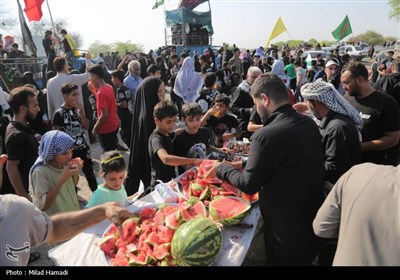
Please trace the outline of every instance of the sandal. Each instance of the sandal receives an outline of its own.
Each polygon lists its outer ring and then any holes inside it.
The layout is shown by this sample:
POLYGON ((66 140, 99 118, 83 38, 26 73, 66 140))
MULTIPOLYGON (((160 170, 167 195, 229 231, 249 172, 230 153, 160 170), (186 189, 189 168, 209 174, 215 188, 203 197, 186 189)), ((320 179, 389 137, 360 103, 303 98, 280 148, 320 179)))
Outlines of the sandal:
POLYGON ((30 253, 30 255, 29 259, 28 264, 33 262, 40 258, 40 254, 37 252, 32 252, 34 253, 30 253))

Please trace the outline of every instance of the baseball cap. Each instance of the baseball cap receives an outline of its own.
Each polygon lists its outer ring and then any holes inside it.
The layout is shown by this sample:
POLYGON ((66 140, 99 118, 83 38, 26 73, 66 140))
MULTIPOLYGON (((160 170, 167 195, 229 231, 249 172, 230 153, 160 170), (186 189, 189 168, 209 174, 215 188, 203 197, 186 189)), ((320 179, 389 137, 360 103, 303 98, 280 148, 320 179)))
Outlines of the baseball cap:
POLYGON ((331 58, 327 60, 325 64, 325 67, 328 67, 332 65, 335 65, 339 67, 340 65, 339 66, 339 61, 335 58, 331 58))

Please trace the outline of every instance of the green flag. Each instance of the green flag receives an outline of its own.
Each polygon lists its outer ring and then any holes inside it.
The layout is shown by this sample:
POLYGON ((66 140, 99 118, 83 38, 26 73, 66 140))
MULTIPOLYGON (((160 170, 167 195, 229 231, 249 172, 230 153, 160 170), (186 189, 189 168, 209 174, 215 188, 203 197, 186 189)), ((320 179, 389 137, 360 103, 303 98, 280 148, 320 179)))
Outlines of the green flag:
POLYGON ((345 37, 352 33, 352 29, 347 14, 345 18, 338 27, 333 31, 332 32, 333 37, 338 41, 339 41, 345 37))
POLYGON ((152 9, 156 9, 162 5, 164 4, 164 0, 156 0, 156 2, 153 7, 152 9))

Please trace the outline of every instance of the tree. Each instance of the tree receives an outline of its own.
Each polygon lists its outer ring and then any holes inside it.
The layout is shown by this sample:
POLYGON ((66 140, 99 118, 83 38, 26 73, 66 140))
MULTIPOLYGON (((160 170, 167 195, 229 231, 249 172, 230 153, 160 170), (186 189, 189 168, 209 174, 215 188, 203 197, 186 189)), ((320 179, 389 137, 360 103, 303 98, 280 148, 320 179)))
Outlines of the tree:
POLYGON ((115 47, 114 46, 114 50, 119 52, 121 54, 125 54, 125 51, 129 51, 133 53, 142 52, 143 52, 144 48, 143 46, 144 45, 132 43, 130 40, 125 42, 118 41, 113 43, 115 47))
POLYGON ((326 47, 333 45, 334 43, 334 41, 325 40, 321 40, 320 43, 321 46, 328 46, 326 47))
POLYGON ((384 37, 383 40, 383 41, 387 41, 392 42, 397 40, 397 38, 392 36, 386 36, 388 37, 384 37))
POLYGON ((100 53, 105 53, 114 51, 114 46, 111 44, 107 44, 103 43, 100 41, 95 41, 94 43, 90 44, 89 51, 92 55, 93 57, 97 57, 99 54, 100 53))
POLYGON ((400 0, 389 0, 389 5, 390 5, 392 10, 391 11, 389 17, 398 20, 400 19, 400 0))
POLYGON ((122 42, 118 41, 115 42, 110 44, 106 44, 100 41, 96 41, 90 45, 88 49, 94 58, 95 57, 96 57, 101 53, 113 52, 118 51, 120 55, 124 55, 126 51, 133 52, 131 53, 143 52, 144 48, 143 45, 139 44, 132 43, 131 41, 122 42))
POLYGON ((30 23, 30 29, 33 35, 43 35, 43 37, 48 24, 44 21, 35 21, 30 23))
POLYGON ((314 38, 312 38, 308 40, 308 43, 313 46, 315 47, 318 43, 318 41, 314 38))
POLYGON ((383 43, 384 41, 384 39, 382 35, 374 31, 370 30, 369 30, 364 33, 356 36, 354 38, 354 42, 361 41, 367 42, 370 45, 379 45, 383 43))

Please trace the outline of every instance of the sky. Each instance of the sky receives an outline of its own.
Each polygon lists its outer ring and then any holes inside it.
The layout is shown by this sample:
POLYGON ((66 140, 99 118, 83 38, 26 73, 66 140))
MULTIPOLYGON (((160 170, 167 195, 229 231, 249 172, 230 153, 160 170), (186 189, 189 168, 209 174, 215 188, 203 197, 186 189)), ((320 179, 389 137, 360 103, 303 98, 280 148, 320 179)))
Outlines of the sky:
MULTIPOLYGON (((331 33, 348 14, 354 36, 372 30, 386 36, 400 37, 400 23, 389 19, 390 7, 387 1, 361 1, 357 0, 317 1, 302 1, 298 0, 286 1, 272 1, 264 0, 252 1, 224 0, 210 0, 214 32, 213 45, 222 45, 223 42, 234 43, 241 48, 254 48, 265 45, 272 30, 280 15, 288 31, 280 35, 270 42, 286 41, 291 39, 307 40, 313 38, 319 40, 334 40, 331 33)), ((62 17, 68 21, 67 31, 80 33, 84 40, 82 49, 87 49, 91 43, 97 40, 107 44, 117 41, 129 41, 143 45, 146 51, 164 45, 164 7, 152 10, 155 0, 47 0, 54 20, 62 17)), ((4 17, 13 17, 18 21, 18 10, 16 0, 0 0, 0 24, 4 17)), ((170 10, 177 9, 179 0, 165 0, 165 9, 170 10)), ((17 28, 11 29, 0 25, 0 32, 4 35, 20 32, 17 28)), ((42 6, 43 15, 42 20, 50 22, 49 12, 46 2, 42 6)), ((201 11, 208 10, 208 1, 194 9, 201 11)), ((24 1, 20 0, 21 5, 24 9, 24 1)))

